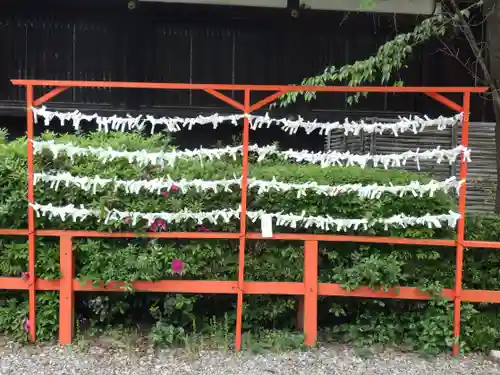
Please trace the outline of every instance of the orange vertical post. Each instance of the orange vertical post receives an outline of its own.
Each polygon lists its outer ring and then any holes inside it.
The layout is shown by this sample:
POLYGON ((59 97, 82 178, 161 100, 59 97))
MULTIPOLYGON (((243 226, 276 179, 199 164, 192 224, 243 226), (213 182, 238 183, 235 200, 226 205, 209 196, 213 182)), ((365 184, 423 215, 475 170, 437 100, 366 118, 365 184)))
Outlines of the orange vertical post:
MULTIPOLYGON (((452 350, 454 356, 459 355, 460 349, 460 345, 459 341, 460 337, 460 320, 461 296, 462 290, 464 235, 465 229, 466 197, 466 185, 464 182, 460 187, 458 211, 461 216, 458 222, 457 227, 456 252, 456 261, 454 308, 454 325, 453 330, 454 342, 452 350)), ((468 147, 469 118, 470 108, 470 92, 465 92, 463 99, 463 114, 462 131, 461 146, 468 147)), ((460 180, 465 180, 467 176, 467 162, 464 158, 462 153, 460 164, 460 180)))
POLYGON ((29 285, 29 312, 28 317, 30 324, 29 334, 30 338, 30 342, 34 343, 36 339, 36 303, 35 286, 36 282, 35 265, 35 216, 33 207, 31 205, 34 201, 34 183, 33 179, 34 169, 34 153, 32 141, 34 136, 34 122, 32 109, 34 97, 32 85, 26 85, 27 117, 27 160, 28 204, 28 263, 29 285))
MULTIPOLYGON (((236 338, 235 346, 237 351, 241 350, 242 336, 243 300, 244 268, 246 240, 246 223, 247 201, 248 162, 249 136, 249 121, 248 117, 244 117, 243 138, 242 163, 241 201, 240 226, 238 273, 237 314, 236 321, 236 338)), ((244 89, 244 110, 245 114, 249 114, 250 104, 250 89, 244 89)))
POLYGON ((317 336, 317 315, 318 293, 318 241, 305 241, 304 270, 304 293, 303 316, 303 324, 305 336, 305 346, 313 346, 316 344, 317 336))
POLYGON ((60 239, 60 264, 61 274, 59 290, 60 295, 59 318, 59 340, 60 344, 65 345, 71 344, 73 339, 74 319, 74 293, 73 289, 74 269, 74 265, 72 243, 72 236, 62 236, 60 239))

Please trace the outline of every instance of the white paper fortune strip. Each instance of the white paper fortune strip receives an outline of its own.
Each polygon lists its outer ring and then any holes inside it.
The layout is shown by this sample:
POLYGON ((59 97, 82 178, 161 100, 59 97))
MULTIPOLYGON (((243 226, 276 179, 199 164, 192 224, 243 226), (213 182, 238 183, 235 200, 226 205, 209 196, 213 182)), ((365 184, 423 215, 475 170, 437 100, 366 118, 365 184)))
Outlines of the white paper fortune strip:
POLYGON ((462 121, 463 113, 450 117, 445 117, 441 116, 433 120, 427 116, 421 117, 417 116, 409 117, 399 117, 399 121, 390 123, 386 123, 378 122, 370 123, 350 121, 346 118, 344 122, 329 122, 323 123, 316 120, 312 121, 305 121, 301 116, 296 120, 291 120, 286 118, 276 119, 271 118, 267 113, 265 116, 256 116, 250 115, 251 123, 254 130, 264 126, 269 127, 274 124, 279 126, 284 131, 290 134, 295 134, 299 129, 303 129, 308 135, 318 129, 320 135, 325 135, 330 133, 334 130, 343 130, 345 135, 359 135, 362 131, 369 134, 374 133, 381 134, 385 132, 390 132, 396 137, 400 134, 411 130, 415 135, 429 127, 435 127, 441 131, 454 126, 462 121))
POLYGON ((157 118, 150 115, 140 115, 135 117, 128 115, 122 117, 115 115, 106 117, 96 114, 86 115, 76 110, 72 112, 62 112, 49 110, 44 106, 37 108, 33 107, 32 110, 34 115, 35 123, 41 118, 47 127, 53 119, 57 118, 60 122, 61 126, 65 126, 66 122, 70 122, 75 130, 80 130, 83 121, 88 122, 95 121, 98 127, 98 131, 131 131, 136 130, 143 131, 147 125, 151 125, 151 135, 158 125, 165 127, 167 132, 177 132, 185 128, 191 130, 194 125, 204 125, 211 124, 215 130, 222 122, 229 122, 234 125, 238 125, 238 121, 245 117, 249 118, 253 130, 264 127, 276 125, 289 134, 294 134, 300 129, 304 129, 307 135, 318 129, 321 135, 328 134, 334 130, 343 130, 344 134, 359 135, 361 131, 368 133, 379 133, 390 132, 395 136, 405 132, 410 131, 416 134, 423 131, 429 127, 436 127, 441 131, 454 126, 462 120, 463 114, 458 114, 451 117, 440 117, 432 119, 427 116, 399 117, 398 122, 384 123, 380 122, 370 123, 350 121, 346 119, 342 122, 329 122, 307 121, 300 117, 296 121, 285 118, 277 119, 271 118, 268 113, 264 116, 248 115, 223 115, 215 114, 208 116, 199 116, 191 118, 171 117, 163 117, 157 118))
MULTIPOLYGON (((304 213, 298 214, 268 213, 264 211, 248 211, 247 215, 252 222, 256 222, 263 216, 270 216, 275 219, 276 225, 294 228, 300 227, 309 228, 316 228, 327 231, 345 231, 349 229, 360 230, 365 230, 378 224, 382 224, 386 229, 390 227, 407 227, 419 225, 424 225, 430 228, 442 228, 442 223, 453 228, 461 215, 451 211, 447 214, 435 215, 426 214, 420 217, 407 216, 403 214, 395 215, 389 218, 369 219, 353 219, 333 218, 329 216, 309 216, 304 213)), ((169 212, 150 213, 132 212, 113 210, 106 210, 105 225, 111 221, 122 221, 129 218, 133 225, 142 220, 152 223, 157 219, 162 219, 167 222, 180 222, 191 219, 199 223, 206 220, 213 224, 217 223, 220 218, 226 222, 240 217, 240 210, 225 209, 206 212, 193 212, 186 210, 173 213, 169 212)), ((101 211, 93 209, 87 209, 83 206, 77 207, 73 205, 62 206, 44 205, 35 203, 31 205, 38 217, 45 216, 51 219, 55 217, 59 218, 63 221, 70 219, 74 222, 91 217, 101 218, 101 211)))
POLYGON ((414 161, 417 165, 418 170, 420 170, 419 161, 436 159, 436 163, 439 164, 443 161, 447 162, 451 164, 455 162, 457 157, 462 154, 463 160, 470 161, 470 149, 460 146, 450 149, 444 149, 438 148, 430 150, 420 151, 418 148, 415 152, 410 150, 399 154, 387 154, 383 155, 377 154, 352 154, 349 152, 342 152, 332 151, 315 153, 304 150, 300 151, 291 150, 270 152, 286 159, 292 159, 297 162, 306 162, 314 164, 319 164, 323 167, 327 167, 332 165, 349 166, 357 165, 363 168, 367 166, 369 162, 372 162, 374 167, 383 166, 386 170, 390 167, 401 167, 406 165, 409 160, 414 161))
POLYGON ((369 219, 364 218, 360 219, 353 219, 333 218, 329 216, 307 216, 304 211, 299 215, 294 214, 272 213, 268 213, 264 211, 250 211, 246 214, 252 222, 255 222, 263 216, 270 216, 274 218, 277 226, 281 226, 293 228, 301 227, 306 228, 315 228, 327 231, 345 231, 349 229, 358 230, 366 230, 378 224, 382 224, 386 230, 390 227, 400 227, 404 228, 413 226, 422 225, 432 228, 441 228, 443 222, 450 227, 454 227, 461 215, 450 210, 448 214, 434 215, 427 214, 421 217, 407 216, 403 214, 395 215, 389 218, 369 219))
POLYGON ((35 123, 42 118, 46 127, 56 117, 60 122, 61 126, 65 126, 66 122, 70 122, 72 127, 76 130, 80 130, 82 121, 89 122, 95 121, 98 127, 98 131, 109 132, 110 130, 115 131, 131 131, 135 130, 142 131, 149 125, 151 126, 150 134, 154 134, 157 125, 165 127, 168 132, 177 132, 185 128, 191 130, 194 125, 202 125, 211 124, 215 130, 221 123, 228 121, 237 126, 239 120, 245 117, 243 114, 239 115, 230 115, 222 116, 218 114, 214 114, 209 116, 199 116, 191 118, 171 117, 173 118, 164 117, 156 118, 150 115, 140 115, 135 117, 128 115, 125 117, 120 117, 115 115, 108 117, 96 114, 86 115, 76 110, 72 112, 62 112, 49 110, 44 106, 38 108, 32 107, 35 123))
MULTIPOLYGON (((444 161, 453 164, 461 153, 464 160, 470 161, 470 149, 460 146, 450 149, 440 149, 408 151, 397 154, 378 155, 366 154, 360 155, 343 152, 332 151, 315 153, 305 150, 299 151, 293 150, 279 151, 276 146, 265 146, 249 145, 249 151, 257 154, 259 163, 269 155, 275 155, 286 160, 293 160, 297 162, 306 162, 326 167, 334 165, 345 166, 357 165, 364 168, 372 161, 374 167, 383 166, 386 170, 390 167, 400 167, 406 165, 409 160, 414 161, 420 170, 420 161, 436 159, 438 164, 444 161)), ((63 152, 72 160, 75 156, 94 155, 103 163, 120 158, 126 158, 130 163, 135 162, 142 166, 149 165, 162 165, 166 163, 170 166, 174 166, 177 159, 191 159, 210 160, 219 159, 225 155, 234 158, 243 151, 241 146, 218 148, 202 148, 191 150, 177 150, 166 152, 149 152, 145 150, 133 151, 119 151, 109 148, 79 147, 70 143, 64 144, 51 141, 32 141, 35 154, 39 154, 45 149, 49 150, 56 159, 63 152)))
MULTIPOLYGON (((228 222, 234 218, 239 218, 240 210, 225 209, 203 212, 193 212, 186 210, 175 212, 163 212, 153 213, 129 212, 105 209, 105 214, 104 224, 114 221, 123 221, 129 218, 132 225, 136 225, 139 221, 144 220, 150 225, 157 219, 162 219, 169 223, 183 222, 187 220, 192 219, 200 223, 206 220, 215 225, 221 218, 224 222, 228 222)), ((101 211, 96 209, 88 209, 81 205, 78 208, 71 204, 66 206, 53 206, 52 204, 44 205, 35 203, 31 205, 35 211, 37 216, 45 216, 52 220, 55 216, 63 221, 70 219, 74 222, 84 220, 90 217, 101 217, 101 211)))
MULTIPOLYGON (((219 159, 225 156, 229 156, 235 159, 238 154, 242 152, 242 146, 227 147, 221 148, 202 148, 191 150, 175 150, 167 152, 149 152, 145 150, 133 151, 120 151, 109 148, 79 147, 70 143, 64 144, 51 141, 32 141, 35 154, 39 154, 45 149, 50 151, 56 159, 62 153, 67 155, 72 161, 74 157, 83 156, 95 156, 103 163, 121 158, 125 158, 131 163, 135 162, 142 166, 149 165, 163 165, 166 163, 171 166, 174 166, 177 159, 200 159, 201 162, 206 159, 210 160, 219 159)), ((264 158, 271 152, 276 150, 276 146, 267 146, 263 147, 253 146, 249 146, 249 151, 258 152, 260 158, 264 158)))
MULTIPOLYGON (((57 190, 62 186, 74 186, 87 192, 91 191, 94 195, 99 189, 110 188, 116 191, 121 188, 127 193, 139 194, 141 191, 159 194, 165 191, 169 191, 175 186, 181 193, 193 188, 196 192, 216 191, 232 192, 232 187, 238 187, 241 183, 241 178, 217 180, 203 180, 199 179, 189 180, 184 179, 174 180, 170 177, 147 180, 127 180, 103 178, 96 176, 92 177, 80 176, 75 176, 67 172, 55 172, 51 173, 34 173, 34 184, 41 182, 50 184, 51 188, 57 190)), ((428 184, 417 181, 412 181, 406 185, 380 185, 376 184, 364 185, 360 184, 320 185, 315 182, 297 183, 278 182, 274 176, 272 180, 262 180, 250 178, 247 183, 250 189, 257 189, 257 193, 261 194, 273 191, 282 192, 297 191, 297 199, 311 193, 327 196, 336 196, 341 194, 354 193, 361 197, 372 199, 379 199, 385 192, 401 197, 409 193, 417 197, 422 197, 426 194, 433 196, 437 191, 441 191, 458 190, 463 181, 458 181, 454 176, 442 181, 431 180, 428 184)))

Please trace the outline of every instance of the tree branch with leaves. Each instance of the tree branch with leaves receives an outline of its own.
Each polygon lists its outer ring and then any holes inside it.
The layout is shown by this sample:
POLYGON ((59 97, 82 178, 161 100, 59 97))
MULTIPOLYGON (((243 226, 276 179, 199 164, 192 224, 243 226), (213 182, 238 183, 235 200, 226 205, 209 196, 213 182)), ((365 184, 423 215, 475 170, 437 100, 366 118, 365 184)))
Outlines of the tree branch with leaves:
MULTIPOLYGON (((329 66, 320 74, 305 78, 301 81, 301 86, 323 86, 336 83, 351 86, 361 86, 376 83, 383 85, 388 84, 399 71, 404 67, 407 60, 415 48, 434 38, 441 38, 451 30, 458 30, 464 35, 474 55, 474 61, 460 62, 469 73, 473 73, 470 65, 479 67, 480 74, 472 75, 490 88, 496 119, 495 133, 497 160, 497 186, 500 186, 500 129, 500 0, 480 0, 462 9, 456 0, 443 0, 444 11, 440 14, 432 16, 424 20, 410 32, 396 35, 393 39, 380 46, 377 53, 363 60, 339 67, 329 66), (482 8, 487 25, 487 43, 486 47, 476 40, 468 21, 470 13, 474 8, 482 8)), ((289 92, 280 98, 278 105, 284 107, 296 102, 299 97, 303 97, 305 101, 310 101, 316 98, 316 92, 289 92)), ((348 104, 358 102, 361 96, 366 96, 368 93, 357 93, 347 98, 348 104)), ((495 212, 500 212, 500 189, 496 189, 496 196, 495 212)), ((377 0, 363 0, 362 7, 366 8, 373 5, 377 0)), ((391 83, 396 86, 405 85, 400 79, 391 83)), ((447 53, 459 59, 458 55, 449 49, 447 53)))

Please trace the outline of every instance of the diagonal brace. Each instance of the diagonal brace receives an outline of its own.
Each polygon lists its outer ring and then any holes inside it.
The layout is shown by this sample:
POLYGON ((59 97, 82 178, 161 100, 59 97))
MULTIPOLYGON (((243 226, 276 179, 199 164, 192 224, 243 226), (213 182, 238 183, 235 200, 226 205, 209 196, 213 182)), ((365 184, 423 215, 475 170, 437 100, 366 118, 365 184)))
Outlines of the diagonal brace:
POLYGON ((458 112, 463 112, 463 107, 458 104, 454 102, 446 97, 436 92, 425 92, 426 95, 437 101, 454 110, 458 112))
POLYGON ((280 97, 286 92, 283 91, 279 91, 257 102, 250 106, 249 113, 250 113, 257 110, 270 103, 273 102, 280 97))
POLYGON ((210 89, 205 89, 204 91, 210 94, 227 103, 237 109, 241 111, 244 111, 244 105, 240 103, 233 99, 223 94, 216 90, 210 89))
POLYGON ((58 87, 53 89, 39 98, 35 100, 34 99, 33 106, 37 107, 41 105, 61 93, 68 89, 70 87, 58 87))

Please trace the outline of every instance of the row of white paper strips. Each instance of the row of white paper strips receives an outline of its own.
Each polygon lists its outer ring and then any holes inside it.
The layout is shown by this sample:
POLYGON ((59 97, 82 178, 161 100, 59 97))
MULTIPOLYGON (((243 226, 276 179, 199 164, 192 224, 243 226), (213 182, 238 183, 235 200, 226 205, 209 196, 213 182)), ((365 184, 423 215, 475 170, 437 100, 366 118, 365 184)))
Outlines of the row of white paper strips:
POLYGON ((265 126, 269 127, 273 124, 277 124, 284 131, 290 134, 294 134, 300 129, 304 129, 308 135, 318 129, 320 135, 325 135, 330 133, 335 130, 343 130, 345 135, 359 135, 362 131, 369 134, 375 133, 382 134, 387 131, 392 133, 396 137, 401 133, 412 131, 415 135, 429 127, 436 127, 441 131, 454 126, 462 121, 463 113, 450 117, 445 117, 441 116, 435 119, 432 119, 425 115, 424 117, 415 116, 407 118, 399 116, 397 122, 389 123, 376 122, 370 123, 366 123, 362 120, 359 122, 350 121, 346 118, 343 122, 329 122, 323 123, 316 120, 312 121, 307 121, 299 116, 297 120, 291 120, 286 118, 276 119, 271 118, 267 113, 265 116, 250 116, 252 128, 255 129, 265 126))
MULTIPOLYGON (((441 228, 443 223, 450 227, 454 227, 461 215, 451 211, 447 214, 435 215, 426 214, 420 217, 407 216, 402 214, 387 218, 373 219, 353 219, 333 218, 329 216, 309 216, 304 213, 298 214, 268 213, 264 211, 248 211, 247 216, 253 222, 260 220, 265 216, 274 218, 277 226, 281 226, 293 228, 301 227, 308 228, 315 228, 327 231, 345 231, 349 229, 360 230, 365 230, 378 224, 382 224, 386 229, 390 227, 404 227, 423 225, 432 228, 441 228)), ((106 210, 105 224, 114 221, 123 221, 130 218, 132 225, 145 220, 150 225, 157 219, 163 219, 168 223, 182 222, 188 220, 193 220, 200 224, 206 221, 215 225, 221 219, 226 223, 233 219, 238 219, 240 215, 240 210, 223 209, 206 212, 193 212, 186 210, 173 213, 167 212, 150 213, 132 212, 113 210, 106 210)), ((78 207, 72 205, 62 206, 44 205, 35 203, 31 204, 37 216, 45 216, 50 219, 59 218, 64 221, 70 219, 74 222, 91 217, 101 218, 101 210, 89 209, 82 206, 78 207)))
MULTIPOLYGON (((118 151, 108 147, 107 149, 90 147, 82 147, 76 146, 71 143, 64 144, 51 141, 32 141, 35 154, 39 154, 45 149, 49 150, 55 158, 64 153, 72 160, 76 157, 81 156, 95 156, 103 163, 121 158, 125 158, 131 163, 135 162, 142 166, 151 165, 164 165, 166 161, 169 166, 174 166, 177 159, 183 159, 187 160, 192 159, 209 160, 220 159, 224 156, 229 156, 236 160, 237 155, 241 154, 242 150, 242 146, 227 146, 223 148, 202 148, 191 150, 175 150, 167 152, 149 152, 143 149, 138 151, 118 151)), ((257 147, 259 146, 249 146, 249 151, 255 151, 263 158, 272 151, 276 150, 276 146, 257 147)))
POLYGON ((450 149, 442 149, 438 146, 436 149, 421 151, 418 149, 415 151, 408 151, 397 154, 387 154, 383 155, 377 154, 364 154, 360 155, 347 152, 343 152, 331 151, 315 153, 304 150, 300 151, 291 150, 285 151, 278 151, 266 152, 269 154, 275 154, 287 160, 291 159, 297 162, 306 162, 314 164, 319 164, 323 167, 333 166, 331 165, 348 166, 358 165, 364 169, 370 161, 374 167, 383 166, 386 170, 390 167, 401 167, 406 165, 409 160, 414 161, 417 165, 417 169, 420 170, 420 161, 436 159, 437 165, 444 161, 449 163, 450 165, 455 162, 457 157, 462 154, 463 160, 470 161, 470 149, 460 146, 450 149))
MULTIPOLYGON (((408 151, 397 154, 378 155, 366 154, 360 155, 343 152, 332 151, 315 153, 305 150, 299 151, 293 150, 279 151, 276 146, 268 146, 260 147, 256 145, 249 145, 249 151, 258 154, 258 161, 261 161, 269 155, 276 155, 286 160, 290 159, 299 162, 306 162, 320 165, 326 167, 334 165, 345 166, 357 165, 365 168, 371 161, 374 167, 383 166, 386 170, 390 167, 400 167, 406 165, 408 160, 416 162, 418 170, 420 168, 419 161, 424 160, 430 160, 435 159, 438 164, 445 161, 451 164, 455 162, 457 157, 462 154, 464 160, 470 161, 470 149, 460 146, 450 149, 437 149, 422 151, 408 151)), ((126 158, 130 163, 135 162, 142 166, 149 165, 162 165, 166 163, 170 166, 174 166, 177 159, 191 159, 210 160, 219 159, 226 155, 234 158, 243 151, 241 146, 218 148, 202 148, 191 150, 160 152, 149 152, 145 150, 133 151, 119 151, 109 148, 79 147, 70 143, 62 144, 51 141, 32 141, 35 153, 39 154, 45 149, 49 150, 56 159, 63 152, 71 159, 78 156, 92 155, 97 157, 103 163, 120 158, 126 158)))
POLYGON ((45 126, 48 126, 55 117, 60 121, 61 126, 65 126, 66 122, 70 122, 74 129, 80 131, 82 121, 90 122, 95 121, 98 127, 98 131, 109 132, 110 130, 115 131, 132 131, 136 130, 143 131, 149 123, 151 126, 151 134, 153 134, 157 125, 165 127, 167 132, 177 132, 185 128, 191 130, 194 125, 201 125, 212 124, 214 129, 224 122, 229 121, 234 125, 238 125, 238 121, 245 117, 244 115, 229 115, 223 116, 216 114, 208 116, 199 116, 192 118, 188 118, 174 117, 170 118, 166 117, 156 118, 150 115, 145 116, 141 115, 135 117, 128 115, 125 117, 120 117, 115 115, 108 117, 97 115, 99 114, 86 115, 76 110, 72 112, 63 112, 47 110, 45 106, 38 108, 32 107, 35 123, 37 123, 39 117, 43 118, 45 126))
MULTIPOLYGON (((52 173, 34 173, 34 185, 40 182, 49 183, 51 188, 57 190, 61 185, 66 187, 75 186, 85 191, 95 193, 99 190, 111 186, 115 192, 121 188, 127 193, 138 194, 142 191, 159 194, 165 191, 170 191, 174 186, 182 192, 193 189, 199 192, 214 191, 232 192, 232 187, 241 185, 241 178, 218 180, 202 180, 198 179, 190 180, 183 179, 174 181, 171 177, 147 180, 125 180, 96 177, 75 176, 67 172, 56 172, 52 173)), ((250 189, 257 188, 258 195, 272 191, 285 192, 293 190, 297 192, 297 198, 304 196, 309 192, 320 195, 329 196, 336 196, 340 194, 355 193, 361 197, 372 199, 378 198, 386 192, 401 197, 408 193, 421 197, 428 193, 432 198, 436 191, 448 191, 452 189, 458 191, 463 181, 458 181, 454 176, 443 181, 437 181, 433 180, 424 184, 418 181, 412 181, 406 185, 380 185, 376 184, 366 185, 359 184, 321 185, 315 182, 297 183, 278 182, 274 176, 272 180, 248 179, 248 185, 250 189)))
POLYGON ((439 130, 444 130, 449 127, 453 127, 462 120, 463 114, 458 114, 451 117, 445 117, 441 116, 433 120, 427 116, 400 117, 398 122, 391 123, 383 123, 379 122, 371 123, 349 121, 347 118, 344 122, 330 122, 306 121, 300 117, 296 120, 291 120, 286 118, 274 119, 267 114, 263 116, 247 115, 223 115, 215 114, 208 116, 198 116, 193 118, 169 117, 156 118, 150 115, 145 115, 120 117, 115 115, 110 117, 100 116, 98 114, 86 115, 76 110, 72 112, 66 112, 52 111, 43 106, 39 108, 32 108, 34 115, 35 123, 40 116, 47 127, 55 117, 59 120, 62 127, 70 121, 75 130, 80 130, 82 121, 90 122, 95 121, 99 131, 122 131, 144 130, 147 125, 151 124, 151 135, 159 124, 164 127, 170 132, 176 132, 186 128, 191 130, 194 125, 203 125, 212 124, 214 129, 224 122, 230 122, 234 125, 238 125, 238 121, 245 117, 249 118, 252 129, 262 128, 264 126, 269 127, 274 124, 279 126, 282 130, 290 134, 294 134, 300 129, 304 129, 307 135, 318 129, 320 135, 328 134, 334 130, 343 130, 345 135, 351 134, 358 135, 362 131, 368 133, 376 133, 381 134, 389 130, 395 136, 410 130, 415 134, 423 131, 428 127, 435 127, 439 130))

